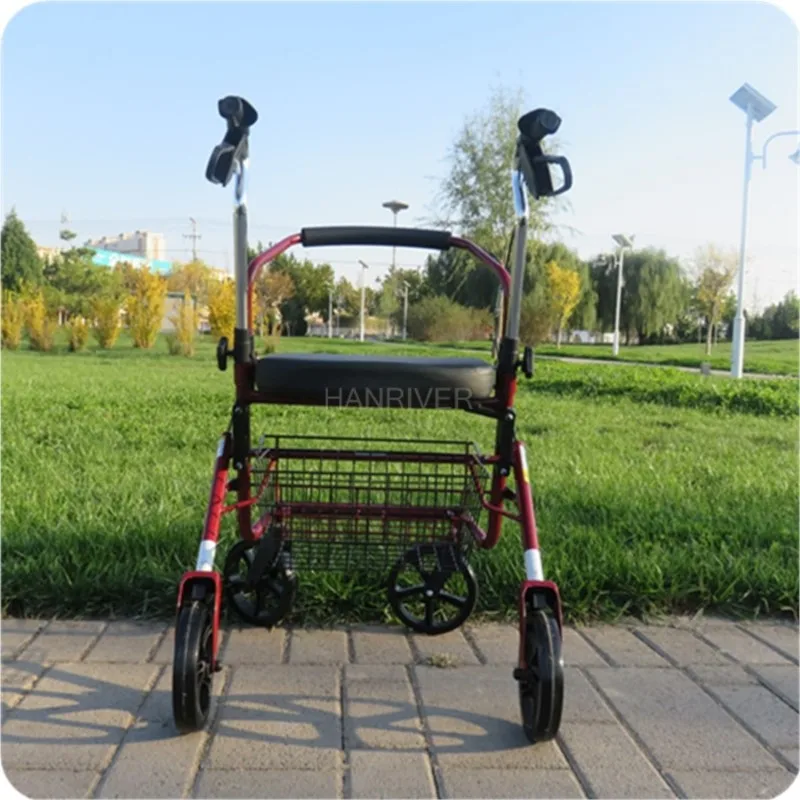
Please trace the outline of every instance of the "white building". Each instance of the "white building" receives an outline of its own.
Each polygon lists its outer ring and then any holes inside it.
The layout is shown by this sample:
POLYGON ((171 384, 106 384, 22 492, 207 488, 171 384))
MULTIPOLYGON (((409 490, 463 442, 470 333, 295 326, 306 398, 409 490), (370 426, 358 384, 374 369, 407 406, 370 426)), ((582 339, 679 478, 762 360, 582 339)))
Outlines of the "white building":
POLYGON ((165 260, 166 256, 165 242, 163 234, 137 230, 133 233, 122 233, 115 237, 105 237, 95 240, 90 240, 85 243, 87 247, 138 256, 151 260, 165 260))

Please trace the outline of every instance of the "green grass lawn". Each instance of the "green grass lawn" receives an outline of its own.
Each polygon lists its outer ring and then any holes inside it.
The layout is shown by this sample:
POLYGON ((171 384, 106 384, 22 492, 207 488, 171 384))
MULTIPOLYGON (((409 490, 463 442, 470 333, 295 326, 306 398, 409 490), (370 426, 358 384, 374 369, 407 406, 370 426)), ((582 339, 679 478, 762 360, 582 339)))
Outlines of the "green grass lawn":
MULTIPOLYGON (((711 356, 705 355, 705 345, 694 343, 665 345, 621 346, 618 360, 675 366, 699 367, 706 361, 715 369, 730 370, 731 342, 723 342, 713 347, 711 356)), ((798 375, 800 360, 800 341, 796 340, 747 341, 745 347, 744 370, 748 372, 781 375, 798 375)), ((611 344, 563 344, 559 349, 553 344, 541 344, 536 347, 536 354, 614 360, 611 344)), ((481 341, 462 344, 450 344, 451 347, 487 350, 491 347, 490 343, 481 341)))
MULTIPOLYGON (((783 416, 729 411, 726 407, 688 408, 696 394, 651 391, 652 369, 541 363, 533 381, 521 383, 518 399, 519 434, 527 442, 546 574, 560 584, 568 618, 580 619, 706 608, 739 613, 798 613, 798 429, 796 413, 785 401, 798 391, 795 381, 763 382, 768 408, 789 409, 783 416), (618 388, 630 379, 644 384, 627 398, 618 388)), ((180 574, 194 564, 218 435, 227 426, 232 400, 232 372, 220 373, 213 362, 213 344, 206 339, 193 359, 168 356, 162 340, 153 352, 134 351, 124 339, 110 352, 40 354, 24 351, 2 354, 2 580, 4 609, 10 613, 80 615, 171 615, 180 574)), ((490 451, 493 440, 492 421, 456 412, 261 407, 254 411, 254 432, 467 439, 490 451)), ((297 620, 388 620, 383 585, 354 581, 351 576, 300 574, 297 620)), ((479 610, 513 614, 523 567, 517 528, 508 523, 497 550, 478 554, 474 563, 480 584, 479 610)), ((282 340, 281 350, 452 354, 452 350, 423 345, 373 345, 307 340, 282 340)), ((702 385, 715 397, 724 379, 702 385)), ((233 537, 232 517, 225 518, 225 539, 233 537)), ((682 375, 672 380, 701 382, 700 376, 682 375)))

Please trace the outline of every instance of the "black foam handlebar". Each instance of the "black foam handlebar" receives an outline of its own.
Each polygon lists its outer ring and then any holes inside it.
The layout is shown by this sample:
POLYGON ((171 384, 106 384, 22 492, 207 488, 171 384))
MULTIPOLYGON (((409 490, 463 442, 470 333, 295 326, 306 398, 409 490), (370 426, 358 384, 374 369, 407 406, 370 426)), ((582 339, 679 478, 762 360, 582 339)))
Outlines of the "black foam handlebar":
POLYGON ((321 227, 303 228, 301 232, 302 246, 311 247, 349 245, 374 246, 389 246, 443 250, 448 250, 451 245, 451 234, 445 231, 407 228, 354 226, 343 226, 339 227, 321 227))

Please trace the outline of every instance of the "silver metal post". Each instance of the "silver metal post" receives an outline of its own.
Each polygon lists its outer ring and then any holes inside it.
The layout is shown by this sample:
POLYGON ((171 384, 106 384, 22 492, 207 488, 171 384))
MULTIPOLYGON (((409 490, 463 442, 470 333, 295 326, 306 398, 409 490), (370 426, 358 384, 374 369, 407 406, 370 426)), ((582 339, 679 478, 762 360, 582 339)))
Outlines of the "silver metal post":
POLYGON ((365 276, 365 272, 368 266, 364 261, 360 260, 358 261, 362 268, 361 279, 361 292, 360 325, 360 341, 363 342, 365 337, 365 324, 364 320, 365 308, 365 287, 366 281, 365 276))
POLYGON ((522 173, 516 168, 512 174, 512 188, 517 219, 514 241, 514 255, 509 303, 509 311, 506 323, 506 337, 515 340, 519 338, 519 331, 525 264, 528 216, 528 203, 522 173))
POLYGON ((406 282, 404 285, 404 298, 403 321, 403 332, 402 339, 405 341, 407 337, 407 327, 408 305, 408 285, 406 282))
POLYGON ((624 249, 620 248, 617 255, 617 263, 618 269, 616 293, 615 319, 612 354, 617 357, 619 353, 619 347, 620 333, 619 329, 621 305, 621 296, 623 280, 623 271, 624 249))
POLYGON ((247 250, 247 213, 245 193, 245 174, 247 162, 243 161, 240 165, 235 178, 234 236, 234 271, 236 287, 236 328, 249 330, 249 321, 247 317, 248 273, 247 250))
POLYGON ((734 321, 733 342, 731 360, 731 375, 735 378, 742 378, 743 365, 745 330, 745 321, 743 312, 744 294, 744 275, 746 252, 747 217, 748 211, 749 187, 753 157, 752 150, 752 136, 753 114, 752 106, 748 106, 746 122, 745 159, 739 261, 737 288, 737 309, 734 321))
POLYGON ((333 300, 332 296, 333 292, 333 289, 329 289, 328 319, 328 339, 332 338, 332 316, 333 300))

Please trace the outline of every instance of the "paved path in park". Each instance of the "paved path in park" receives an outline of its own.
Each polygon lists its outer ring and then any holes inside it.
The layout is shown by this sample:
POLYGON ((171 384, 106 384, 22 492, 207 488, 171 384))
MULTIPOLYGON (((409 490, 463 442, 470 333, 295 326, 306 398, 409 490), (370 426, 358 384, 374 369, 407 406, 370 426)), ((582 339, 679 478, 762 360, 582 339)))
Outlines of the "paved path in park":
MULTIPOLYGON (((571 363, 598 365, 627 366, 649 367, 674 369, 698 375, 702 374, 700 367, 694 367, 654 362, 635 361, 618 359, 601 359, 575 356, 541 355, 536 354, 536 358, 543 360, 554 360, 571 363)), ((781 380, 788 379, 797 380, 797 376, 751 372, 744 372, 742 377, 751 379, 770 380, 781 380)), ((731 370, 711 369, 710 374, 716 376, 731 377, 731 370)))
POLYGON ((164 625, 92 621, 6 620, 2 621, 2 764, 11 782, 28 797, 233 797, 287 798, 394 797, 399 798, 776 797, 794 782, 798 763, 798 628, 784 624, 672 619, 661 625, 626 624, 569 629, 565 632, 566 702, 559 739, 534 746, 527 744, 519 724, 517 694, 511 674, 518 636, 510 624, 475 625, 445 637, 425 638, 394 628, 271 631, 237 628, 226 631, 210 731, 178 736, 173 727, 170 704, 172 631, 164 625))

